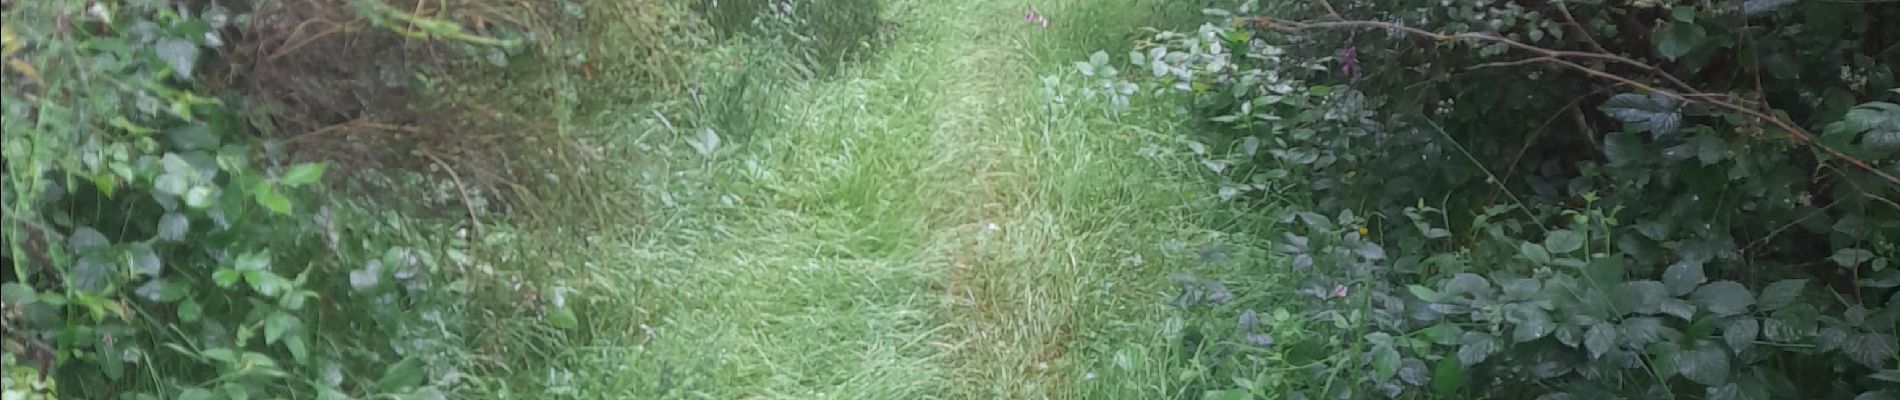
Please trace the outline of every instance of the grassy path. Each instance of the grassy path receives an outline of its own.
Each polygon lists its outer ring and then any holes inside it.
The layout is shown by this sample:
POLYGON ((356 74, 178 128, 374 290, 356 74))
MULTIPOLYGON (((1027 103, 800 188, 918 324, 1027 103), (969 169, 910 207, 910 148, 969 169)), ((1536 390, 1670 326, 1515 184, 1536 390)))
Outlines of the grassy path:
MULTIPOLYGON (((839 77, 787 89, 773 126, 708 160, 709 178, 720 201, 668 210, 672 220, 627 248, 612 264, 635 312, 643 317, 635 345, 575 351, 586 365, 574 371, 576 392, 614 397, 733 398, 995 399, 1100 398, 1098 366, 1125 342, 1156 348, 1153 327, 1162 318, 1168 257, 1156 250, 1163 242, 1192 233, 1187 220, 1209 201, 1167 175, 1177 167, 1139 156, 1136 136, 1100 123, 1105 117, 1090 100, 1071 107, 1045 107, 1041 76, 1062 72, 1101 43, 1078 43, 1067 38, 1116 39, 1147 17, 1129 1, 1037 3, 1054 21, 1046 31, 1022 22, 1025 1, 905 2, 892 11, 904 26, 899 40, 878 56, 839 77)), ((1113 384, 1158 394, 1132 376, 1113 384)))

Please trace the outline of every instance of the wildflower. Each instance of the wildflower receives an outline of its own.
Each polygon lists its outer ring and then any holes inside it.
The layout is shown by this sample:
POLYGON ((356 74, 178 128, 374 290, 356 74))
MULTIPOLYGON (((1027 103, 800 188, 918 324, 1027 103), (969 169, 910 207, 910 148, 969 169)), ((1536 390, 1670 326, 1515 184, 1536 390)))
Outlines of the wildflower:
POLYGON ((1357 230, 1360 236, 1367 236, 1369 233, 1369 227, 1365 226, 1360 226, 1357 230))
POLYGON ((1343 298, 1347 296, 1349 292, 1349 288, 1342 284, 1340 285, 1336 285, 1332 291, 1331 296, 1337 298, 1343 298))
POLYGON ((1341 72, 1356 80, 1359 76, 1358 57, 1356 47, 1349 47, 1340 51, 1341 72))
POLYGON ((1024 18, 1025 22, 1037 25, 1041 28, 1048 28, 1048 21, 1046 16, 1037 13, 1035 9, 1032 7, 1027 10, 1024 18))

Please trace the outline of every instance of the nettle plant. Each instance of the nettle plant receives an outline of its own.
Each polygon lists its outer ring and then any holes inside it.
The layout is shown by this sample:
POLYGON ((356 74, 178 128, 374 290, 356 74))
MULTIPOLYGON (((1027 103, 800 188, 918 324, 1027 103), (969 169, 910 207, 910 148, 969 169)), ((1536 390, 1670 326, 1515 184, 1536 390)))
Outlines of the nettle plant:
POLYGON ((1900 98, 1891 66, 1900 32, 1878 22, 1900 10, 1869 4, 1813 2, 1682 3, 1364 1, 1286 5, 1268 14, 1314 16, 1306 21, 1257 15, 1255 9, 1207 10, 1215 21, 1192 33, 1155 32, 1128 64, 1155 71, 1140 84, 1158 94, 1177 93, 1205 118, 1207 134, 1188 145, 1218 178, 1223 197, 1245 199, 1279 177, 1297 177, 1314 203, 1288 211, 1282 247, 1318 322, 1342 316, 1334 334, 1353 339, 1340 345, 1281 341, 1288 359, 1320 363, 1311 380, 1286 388, 1309 398, 1472 396, 1507 398, 1890 398, 1900 391, 1900 359, 1896 359, 1895 233, 1900 232, 1896 152, 1900 98))
POLYGON ((420 227, 395 215, 374 215, 317 194, 326 166, 320 163, 290 164, 275 146, 257 146, 248 120, 255 115, 237 99, 212 94, 195 82, 248 16, 212 3, 117 2, 38 1, 9 3, 4 34, 4 172, 0 172, 6 282, 1 289, 8 376, 46 376, 50 381, 7 379, 6 396, 57 396, 70 398, 187 399, 268 397, 335 398, 376 395, 441 397, 435 387, 454 382, 456 298, 446 272, 469 261, 457 244, 424 238, 420 227))

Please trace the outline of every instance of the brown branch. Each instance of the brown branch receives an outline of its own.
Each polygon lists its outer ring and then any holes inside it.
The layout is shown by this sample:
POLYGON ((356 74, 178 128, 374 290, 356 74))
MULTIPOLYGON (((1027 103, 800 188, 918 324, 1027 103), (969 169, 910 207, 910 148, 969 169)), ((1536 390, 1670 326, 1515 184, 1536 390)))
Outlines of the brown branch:
POLYGON ((1583 39, 1584 43, 1588 45, 1592 51, 1606 54, 1610 52, 1600 45, 1581 24, 1577 22, 1575 18, 1568 9, 1563 0, 1553 1, 1565 22, 1565 25, 1571 28, 1574 35, 1583 39))
POLYGON ((1286 21, 1267 17, 1254 17, 1254 26, 1262 26, 1288 33, 1298 33, 1309 30, 1385 29, 1440 41, 1468 40, 1497 43, 1540 55, 1533 60, 1541 60, 1602 79, 1632 87, 1681 102, 1697 102, 1740 113, 1759 120, 1780 129, 1797 142, 1815 147, 1839 160, 1896 185, 1900 185, 1900 178, 1880 170, 1868 163, 1814 140, 1812 134, 1790 122, 1765 112, 1720 99, 1721 95, 1713 95, 1699 90, 1657 67, 1619 55, 1557 50, 1540 47, 1497 36, 1473 33, 1443 34, 1388 22, 1353 20, 1317 22, 1286 21), (1645 70, 1669 82, 1676 90, 1661 90, 1654 86, 1599 69, 1580 64, 1572 59, 1586 59, 1614 62, 1645 70))

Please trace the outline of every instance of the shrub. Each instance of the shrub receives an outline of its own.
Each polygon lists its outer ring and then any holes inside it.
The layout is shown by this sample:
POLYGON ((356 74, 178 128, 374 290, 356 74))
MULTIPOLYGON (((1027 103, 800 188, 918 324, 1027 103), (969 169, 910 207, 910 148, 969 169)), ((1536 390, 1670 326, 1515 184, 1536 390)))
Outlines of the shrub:
MULTIPOLYGON (((1244 199, 1293 178, 1310 190, 1311 203, 1283 212, 1286 230, 1277 250, 1288 257, 1310 313, 1300 330, 1328 332, 1335 340, 1280 341, 1267 347, 1280 356, 1234 355, 1209 373, 1250 382, 1266 373, 1288 380, 1243 386, 1257 393, 1280 389, 1306 397, 1689 398, 1885 398, 1900 389, 1895 340, 1900 273, 1890 262, 1899 228, 1900 159, 1900 107, 1891 65, 1900 31, 1878 22, 1900 11, 1881 4, 1811 2, 1683 3, 1521 2, 1371 2, 1286 4, 1263 14, 1248 7, 1206 10, 1215 21, 1193 32, 1156 32, 1147 46, 1113 63, 1141 72, 1141 92, 1180 97, 1205 115, 1206 136, 1194 145, 1225 198, 1244 199)), ((1200 320, 1207 326, 1235 324, 1235 315, 1200 320)), ((1249 393, 1213 384, 1217 394, 1249 393)), ((1247 304, 1218 308, 1237 315, 1247 304)), ((1258 330, 1222 328, 1237 335, 1258 330)))

